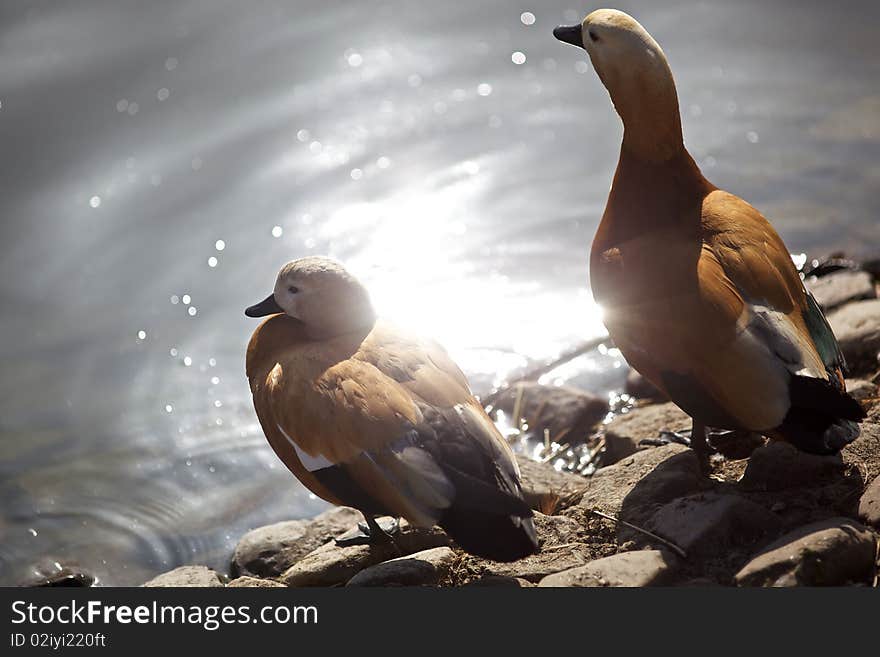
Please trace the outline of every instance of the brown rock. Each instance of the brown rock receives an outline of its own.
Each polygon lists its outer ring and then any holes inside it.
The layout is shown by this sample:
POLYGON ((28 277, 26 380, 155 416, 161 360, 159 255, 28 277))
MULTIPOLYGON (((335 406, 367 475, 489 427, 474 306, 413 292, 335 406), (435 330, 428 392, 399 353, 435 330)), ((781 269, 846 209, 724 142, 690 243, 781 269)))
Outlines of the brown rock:
POLYGON ((817 302, 823 310, 829 311, 851 301, 877 298, 872 276, 864 271, 841 270, 818 278, 809 276, 805 281, 805 285, 813 294, 817 302))
POLYGON ((579 504, 589 509, 595 509, 636 523, 656 507, 678 497, 699 491, 708 486, 707 480, 702 476, 698 460, 692 450, 680 444, 671 444, 642 450, 613 465, 599 469, 590 479, 590 485, 579 504))
POLYGON ((364 569, 349 580, 346 586, 435 586, 447 577, 456 558, 455 552, 448 547, 439 547, 426 550, 404 557, 395 558, 364 569))
POLYGON ((813 483, 821 479, 842 471, 844 467, 843 461, 839 454, 826 456, 810 454, 799 450, 789 443, 778 441, 757 449, 752 454, 740 483, 745 489, 760 490, 782 490, 813 483))
POLYGON ((854 374, 866 374, 876 370, 878 363, 877 357, 880 350, 880 300, 874 299, 850 303, 830 313, 827 317, 845 357, 850 370, 854 374))
POLYGON ((240 587, 245 588, 286 588, 283 584, 273 580, 257 578, 246 576, 242 576, 230 581, 226 586, 236 588, 240 587))
POLYGON ((582 390, 568 386, 551 386, 530 382, 520 382, 503 391, 495 400, 494 407, 508 414, 513 414, 517 396, 521 389, 520 415, 528 424, 529 428, 539 436, 543 435, 544 428, 549 430, 551 439, 557 442, 584 442, 589 436, 593 427, 605 417, 609 408, 607 399, 593 395, 582 390))
POLYGON ((739 571, 734 578, 739 586, 831 586, 855 583, 870 583, 873 579, 875 568, 876 540, 873 534, 861 525, 847 518, 837 517, 810 524, 785 535, 765 548, 739 571))
POLYGON ((158 576, 146 582, 143 586, 150 587, 222 587, 223 585, 220 575, 214 571, 204 566, 182 566, 158 576))
POLYGON ((539 587, 639 587, 668 584, 677 567, 676 558, 668 553, 658 550, 638 550, 618 554, 592 561, 582 566, 549 575, 540 581, 539 587))
POLYGON ((639 442, 643 439, 658 439, 661 432, 689 428, 691 423, 691 419, 672 402, 668 403, 634 407, 629 412, 616 416, 606 427, 605 433, 606 449, 603 455, 603 462, 608 465, 615 463, 640 449, 639 442))
POLYGON ((860 499, 858 510, 859 519, 876 529, 880 529, 880 476, 877 476, 867 487, 860 499))
POLYGON ((296 520, 281 522, 255 529, 244 535, 240 540, 234 552, 231 568, 232 575, 246 575, 254 577, 278 577, 299 559, 328 541, 352 528, 363 519, 361 514, 354 509, 346 507, 337 507, 324 512, 310 520, 296 520))
POLYGON ((636 369, 630 369, 625 382, 624 391, 628 394, 637 399, 655 402, 669 402, 668 396, 642 375, 636 369))
MULTIPOLYGON (((645 528, 679 546, 689 554, 721 555, 728 547, 746 545, 779 528, 780 522, 776 515, 762 507, 740 496, 707 492, 676 499, 662 506, 645 524, 645 528)), ((633 535, 634 540, 644 543, 650 539, 633 535)))
POLYGON ((363 569, 384 561, 435 547, 448 546, 451 541, 444 532, 438 528, 427 529, 414 527, 402 520, 400 524, 400 530, 394 537, 394 544, 377 544, 340 547, 333 540, 306 555, 285 571, 280 578, 281 582, 288 586, 304 587, 311 586, 332 586, 342 584, 348 581, 363 569))

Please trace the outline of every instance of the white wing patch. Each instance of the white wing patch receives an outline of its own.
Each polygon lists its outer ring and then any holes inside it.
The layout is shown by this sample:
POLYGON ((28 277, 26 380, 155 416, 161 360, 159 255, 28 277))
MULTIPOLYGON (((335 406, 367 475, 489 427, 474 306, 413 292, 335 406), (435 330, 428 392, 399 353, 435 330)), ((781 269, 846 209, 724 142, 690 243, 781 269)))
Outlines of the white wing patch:
POLYGON ((748 312, 745 331, 758 341, 775 356, 788 371, 796 375, 814 378, 825 378, 825 367, 814 350, 804 343, 804 338, 784 313, 759 304, 750 304, 744 312, 748 312))
POLYGON ((280 424, 276 423, 277 428, 294 449, 300 461, 307 471, 311 472, 336 465, 321 455, 316 457, 312 456, 300 448, 296 442, 288 435, 280 424))

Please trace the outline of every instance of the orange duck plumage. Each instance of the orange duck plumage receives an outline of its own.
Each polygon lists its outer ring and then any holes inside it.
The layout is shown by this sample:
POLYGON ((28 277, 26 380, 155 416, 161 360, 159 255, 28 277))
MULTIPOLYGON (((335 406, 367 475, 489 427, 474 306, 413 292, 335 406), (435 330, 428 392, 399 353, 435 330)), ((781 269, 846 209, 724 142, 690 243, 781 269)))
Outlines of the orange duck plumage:
POLYGON ((438 344, 402 333, 376 317, 365 288, 335 261, 314 256, 289 263, 279 273, 273 294, 246 312, 249 316, 273 315, 255 330, 248 347, 246 369, 258 418, 270 445, 294 475, 312 492, 331 503, 352 506, 363 512, 374 535, 382 531, 373 519, 378 516, 403 517, 417 526, 440 525, 468 552, 498 560, 515 560, 538 549, 532 515, 522 496, 518 468, 508 445, 472 394, 464 375, 438 344))
POLYGON ((766 219, 747 202, 714 186, 704 177, 683 144, 677 94, 672 74, 661 48, 636 20, 621 11, 602 9, 588 15, 581 25, 555 28, 556 38, 586 49, 624 124, 624 134, 619 161, 603 217, 593 242, 590 259, 591 283, 596 301, 603 307, 606 328, 628 362, 693 417, 692 445, 706 456, 705 427, 751 430, 789 441, 804 451, 823 454, 835 452, 859 435, 857 421, 865 416, 859 404, 846 394, 843 381, 845 364, 832 331, 812 296, 806 291, 784 243, 766 219))

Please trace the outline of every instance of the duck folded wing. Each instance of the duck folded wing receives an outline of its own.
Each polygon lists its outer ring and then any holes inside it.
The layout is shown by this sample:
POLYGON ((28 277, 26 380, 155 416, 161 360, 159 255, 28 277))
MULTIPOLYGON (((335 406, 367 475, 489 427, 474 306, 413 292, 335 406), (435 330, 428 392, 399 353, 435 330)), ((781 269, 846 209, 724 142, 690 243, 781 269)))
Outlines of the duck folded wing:
POLYGON ((455 404, 469 400, 472 396, 466 377, 442 346, 432 341, 408 335, 380 322, 363 343, 355 358, 371 365, 390 379, 398 383, 414 397, 436 407, 451 407, 455 404))
MULTIPOLYGON (((454 489, 454 499, 437 523, 467 552, 498 561, 513 561, 538 551, 538 541, 531 510, 523 499, 519 470, 512 451, 482 407, 472 395, 463 374, 440 346, 429 342, 421 342, 417 350, 406 350, 403 358, 396 358, 393 372, 386 369, 413 397, 423 417, 413 436, 420 448, 430 454, 454 489)), ((386 360, 377 364, 384 369, 386 360)))
POLYGON ((809 297, 782 240, 760 213, 741 199, 725 193, 717 192, 709 197, 720 197, 710 208, 716 208, 715 220, 710 222, 712 232, 706 241, 710 253, 706 257, 716 259, 724 276, 719 282, 707 281, 707 286, 728 285, 730 292, 741 300, 743 311, 737 319, 738 327, 770 350, 794 375, 825 379, 836 378, 842 362, 836 342, 819 309, 809 302, 809 297))
POLYGON ((708 222, 711 230, 705 241, 699 269, 701 290, 707 299, 726 299, 729 308, 741 308, 736 316, 734 337, 725 353, 717 356, 723 367, 714 362, 714 378, 727 377, 727 402, 740 410, 735 415, 760 420, 746 428, 761 430, 773 429, 807 451, 823 453, 836 451, 859 434, 852 422, 864 416, 858 403, 846 395, 843 383, 844 361, 830 327, 815 302, 806 291, 782 241, 764 218, 744 201, 726 195, 723 204, 725 221, 708 222), (747 405, 752 407, 746 412, 740 412, 747 405))
POLYGON ((518 515, 531 515, 523 502, 519 481, 520 473, 511 449, 471 392, 465 376, 443 348, 432 341, 419 340, 397 344, 397 349, 384 348, 380 353, 364 349, 364 357, 375 363, 376 367, 405 389, 415 402, 422 416, 422 422, 416 427, 421 447, 430 453, 457 489, 456 500, 458 504, 489 512, 518 515))
POLYGON ((292 445, 304 467, 324 486, 347 505, 354 506, 369 514, 403 516, 416 525, 433 525, 452 501, 453 487, 428 453, 421 449, 413 438, 415 427, 421 422, 422 416, 414 401, 404 388, 370 364, 349 358, 326 370, 317 380, 309 381, 299 377, 284 377, 280 364, 270 376, 271 412, 279 430, 292 445))
POLYGON ((502 560, 516 559, 533 552, 537 545, 531 511, 523 499, 517 466, 509 446, 469 390, 464 376, 440 347, 427 342, 411 343, 384 339, 383 349, 370 349, 369 339, 355 355, 323 371, 315 381, 296 376, 287 382, 279 365, 270 377, 273 418, 310 474, 345 503, 370 514, 403 516, 415 525, 440 525, 468 552, 502 560))

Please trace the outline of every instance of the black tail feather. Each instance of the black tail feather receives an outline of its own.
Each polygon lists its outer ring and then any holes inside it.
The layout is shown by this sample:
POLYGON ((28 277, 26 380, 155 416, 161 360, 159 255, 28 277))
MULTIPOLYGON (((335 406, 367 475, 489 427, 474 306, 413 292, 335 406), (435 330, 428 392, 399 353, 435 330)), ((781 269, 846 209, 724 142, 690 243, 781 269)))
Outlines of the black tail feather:
POLYGON ((834 386, 830 381, 811 377, 793 376, 790 385, 791 406, 783 422, 775 431, 785 439, 804 451, 816 454, 834 454, 859 436, 858 422, 865 418, 866 413, 859 403, 845 392, 834 386))
POLYGON ((455 487, 455 501, 446 511, 438 524, 468 553, 497 561, 513 561, 535 553, 539 547, 532 517, 532 512, 522 497, 518 484, 510 481, 499 481, 492 485, 444 463, 443 470, 455 487))
POLYGON ((790 394, 792 406, 820 411, 838 418, 859 421, 865 418, 866 413, 859 403, 845 392, 837 388, 829 380, 800 376, 793 376, 790 385, 790 394))

